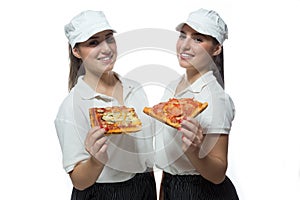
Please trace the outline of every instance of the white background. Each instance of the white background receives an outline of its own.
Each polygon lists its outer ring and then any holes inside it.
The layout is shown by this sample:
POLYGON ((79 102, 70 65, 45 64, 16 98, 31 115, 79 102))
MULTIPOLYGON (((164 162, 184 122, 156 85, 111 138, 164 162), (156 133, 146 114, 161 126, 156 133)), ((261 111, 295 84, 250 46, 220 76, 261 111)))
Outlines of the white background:
MULTIPOLYGON (((229 26, 229 39, 224 43, 225 55, 225 75, 226 89, 235 102, 237 112, 230 137, 228 174, 236 186, 241 200, 288 199, 300 199, 300 176, 299 89, 299 34, 300 2, 296 0, 274 1, 223 1, 199 0, 165 1, 161 0, 141 1, 88 1, 76 0, 62 1, 13 0, 5 2, 1 1, 0 10, 1 29, 0 33, 1 71, 0 87, 1 95, 0 113, 1 119, 1 137, 0 144, 1 160, 0 169, 1 199, 62 199, 70 199, 71 183, 69 178, 62 168, 61 153, 53 122, 60 103, 67 94, 68 65, 67 42, 62 27, 76 14, 85 9, 103 10, 112 26, 120 33, 142 28, 161 28, 171 30, 180 22, 187 17, 188 13, 202 7, 217 10, 229 26)), ((169 66, 177 69, 177 65, 169 66)))

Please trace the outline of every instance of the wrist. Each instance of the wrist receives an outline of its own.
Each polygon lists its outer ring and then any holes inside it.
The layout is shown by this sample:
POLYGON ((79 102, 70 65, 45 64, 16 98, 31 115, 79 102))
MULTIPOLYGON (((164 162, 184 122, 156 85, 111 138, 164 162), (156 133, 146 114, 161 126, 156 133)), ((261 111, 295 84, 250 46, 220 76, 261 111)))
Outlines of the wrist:
POLYGON ((94 167, 99 168, 103 168, 104 166, 104 164, 102 163, 93 156, 91 156, 89 160, 91 165, 94 167))

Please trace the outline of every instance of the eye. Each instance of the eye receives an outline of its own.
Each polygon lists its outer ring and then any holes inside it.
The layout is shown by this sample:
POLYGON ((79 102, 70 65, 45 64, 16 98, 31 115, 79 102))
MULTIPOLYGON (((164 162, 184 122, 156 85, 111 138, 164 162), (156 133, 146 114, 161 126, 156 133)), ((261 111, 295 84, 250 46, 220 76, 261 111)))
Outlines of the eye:
POLYGON ((91 46, 97 46, 99 44, 98 40, 92 40, 90 41, 89 41, 88 45, 91 46))
POLYGON ((180 39, 185 39, 186 38, 186 34, 182 33, 180 33, 179 38, 180 39))
POLYGON ((115 43, 115 39, 114 36, 110 36, 105 39, 107 43, 115 43))
POLYGON ((196 37, 192 39, 197 43, 199 43, 203 42, 203 39, 201 37, 196 37))

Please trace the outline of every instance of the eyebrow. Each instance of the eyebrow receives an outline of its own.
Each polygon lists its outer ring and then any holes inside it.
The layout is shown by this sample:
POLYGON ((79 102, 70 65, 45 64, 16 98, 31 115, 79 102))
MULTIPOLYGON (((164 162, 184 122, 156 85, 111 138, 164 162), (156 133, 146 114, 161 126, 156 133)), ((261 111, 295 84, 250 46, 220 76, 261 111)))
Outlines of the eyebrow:
POLYGON ((106 34, 105 37, 113 35, 113 32, 110 32, 106 34))
MULTIPOLYGON (((191 34, 193 35, 191 36, 199 36, 197 35, 201 36, 205 36, 206 35, 196 32, 195 32, 191 34)), ((187 34, 183 31, 180 31, 180 33, 187 34)))
POLYGON ((204 36, 206 35, 196 32, 191 35, 193 36, 204 36))
MULTIPOLYGON (((89 40, 94 39, 98 39, 100 37, 98 36, 93 36, 88 39, 89 40)), ((114 33, 110 32, 106 34, 105 37, 106 38, 109 36, 114 35, 112 34, 114 33)))
MULTIPOLYGON (((209 38, 209 36, 201 33, 195 32, 193 34, 192 32, 192 37, 197 36, 201 36, 205 38, 209 38)), ((184 31, 180 31, 182 34, 186 34, 184 31)))

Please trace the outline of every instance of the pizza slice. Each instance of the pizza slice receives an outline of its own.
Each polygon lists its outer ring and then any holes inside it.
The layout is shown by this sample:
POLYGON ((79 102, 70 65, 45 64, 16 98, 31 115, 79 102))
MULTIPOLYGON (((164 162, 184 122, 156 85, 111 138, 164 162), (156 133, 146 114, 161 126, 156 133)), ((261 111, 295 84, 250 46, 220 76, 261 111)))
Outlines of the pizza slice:
POLYGON ((99 126, 106 129, 107 130, 106 134, 113 134, 128 133, 140 131, 142 128, 142 124, 135 111, 134 108, 130 108, 123 106, 112 106, 114 107, 96 108, 98 107, 91 108, 89 109, 90 121, 92 127, 99 126))
POLYGON ((153 106, 154 107, 144 107, 143 112, 152 117, 177 129, 181 127, 181 123, 180 125, 181 120, 185 117, 195 117, 199 114, 204 110, 205 110, 208 105, 208 102, 202 103, 198 101, 193 98, 185 98, 179 99, 175 98, 171 98, 166 102, 162 102, 153 106))

